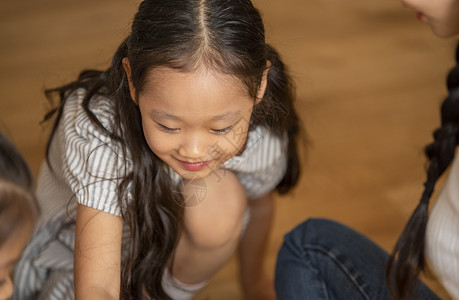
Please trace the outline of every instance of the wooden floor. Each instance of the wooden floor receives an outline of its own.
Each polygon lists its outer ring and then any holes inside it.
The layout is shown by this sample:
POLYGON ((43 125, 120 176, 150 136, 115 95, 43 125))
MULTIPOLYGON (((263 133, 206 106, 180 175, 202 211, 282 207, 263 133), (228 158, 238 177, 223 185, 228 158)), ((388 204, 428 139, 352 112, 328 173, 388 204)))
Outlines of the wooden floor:
MULTIPOLYGON (((272 274, 276 254, 282 242, 282 235, 296 224, 310 217, 325 217, 338 220, 363 232, 386 249, 391 248, 421 193, 424 176, 423 146, 431 140, 431 130, 439 124, 439 105, 446 92, 444 81, 447 70, 453 65, 454 40, 442 40, 433 36, 425 25, 418 22, 413 13, 405 10, 397 0, 307 0, 255 0, 256 4, 263 13, 269 40, 282 54, 296 81, 298 96, 297 106, 307 130, 309 144, 303 165, 303 175, 297 189, 290 196, 277 198, 277 208, 267 264, 268 269, 272 274)), ((25 156, 36 174, 44 155, 44 147, 49 128, 38 124, 48 106, 42 93, 43 89, 61 84, 73 79, 82 68, 106 68, 115 48, 129 31, 128 26, 139 1, 129 0, 40 0, 0 1, 0 130, 13 140, 25 156)), ((237 281, 237 264, 234 258, 196 299, 240 299, 240 293, 237 281)))

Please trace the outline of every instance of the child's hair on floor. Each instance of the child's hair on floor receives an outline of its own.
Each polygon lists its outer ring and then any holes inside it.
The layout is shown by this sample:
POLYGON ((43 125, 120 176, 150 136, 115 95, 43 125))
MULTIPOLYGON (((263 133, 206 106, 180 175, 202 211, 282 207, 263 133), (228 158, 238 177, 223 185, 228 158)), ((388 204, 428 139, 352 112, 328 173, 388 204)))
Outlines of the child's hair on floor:
POLYGON ((33 177, 27 164, 14 145, 5 137, 0 132, 0 254, 0 299, 6 299, 12 294, 12 285, 10 274, 15 262, 18 258, 31 234, 39 215, 39 207, 35 198, 33 190, 33 177))

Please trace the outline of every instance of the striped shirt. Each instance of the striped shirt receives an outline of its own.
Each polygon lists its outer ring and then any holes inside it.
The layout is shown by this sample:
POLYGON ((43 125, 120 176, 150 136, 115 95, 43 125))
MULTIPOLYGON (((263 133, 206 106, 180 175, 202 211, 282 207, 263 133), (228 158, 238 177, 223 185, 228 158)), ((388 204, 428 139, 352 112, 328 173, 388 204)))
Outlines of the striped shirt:
POLYGON ((439 280, 453 299, 459 299, 459 183, 459 157, 456 155, 444 187, 441 192, 432 210, 428 221, 426 233, 426 245, 425 249, 429 264, 439 280))
MULTIPOLYGON (((52 170, 44 162, 40 171, 37 188, 37 194, 43 213, 36 230, 16 269, 14 299, 73 299, 73 257, 76 211, 77 203, 115 215, 120 215, 117 199, 117 189, 120 181, 132 168, 129 157, 121 156, 120 146, 92 122, 82 107, 82 102, 86 92, 82 88, 70 95, 66 102, 61 120, 52 140, 49 157, 52 170)), ((236 173, 249 199, 261 197, 274 189, 283 177, 286 169, 286 139, 280 139, 264 127, 258 127, 249 132, 246 148, 241 155, 232 157, 220 167, 236 173)), ((113 126, 113 103, 108 99, 98 95, 97 101, 91 101, 90 108, 105 128, 111 130, 113 126)), ((173 174, 173 180, 180 180, 177 174, 173 174)))

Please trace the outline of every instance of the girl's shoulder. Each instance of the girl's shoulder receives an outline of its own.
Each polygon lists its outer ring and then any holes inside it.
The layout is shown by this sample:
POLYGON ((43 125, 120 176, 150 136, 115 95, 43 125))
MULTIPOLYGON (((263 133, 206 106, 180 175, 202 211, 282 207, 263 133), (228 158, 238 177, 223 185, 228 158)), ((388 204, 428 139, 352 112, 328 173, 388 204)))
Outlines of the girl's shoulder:
POLYGON ((115 115, 115 106, 113 100, 106 96, 99 94, 93 95, 90 99, 86 99, 87 95, 87 91, 83 88, 79 88, 74 91, 67 97, 65 102, 62 120, 65 132, 74 132, 80 136, 84 136, 89 134, 101 137, 105 136, 107 137, 112 133, 114 133, 115 129, 114 117, 115 115))
POLYGON ((74 91, 68 96, 66 101, 76 110, 80 112, 84 111, 84 107, 87 106, 90 112, 91 112, 102 121, 104 121, 107 119, 112 119, 115 113, 115 105, 113 100, 107 96, 100 94, 96 94, 92 95, 88 102, 86 101, 87 93, 86 89, 82 88, 79 88, 74 91))
POLYGON ((117 189, 120 181, 127 176, 132 167, 129 151, 125 151, 120 141, 114 138, 116 131, 114 103, 110 98, 102 95, 94 95, 87 102, 85 89, 77 89, 67 96, 63 111, 56 133, 53 137, 50 153, 51 164, 56 173, 61 175, 65 186, 69 188, 78 203, 113 214, 119 215, 119 210, 117 202, 117 189))

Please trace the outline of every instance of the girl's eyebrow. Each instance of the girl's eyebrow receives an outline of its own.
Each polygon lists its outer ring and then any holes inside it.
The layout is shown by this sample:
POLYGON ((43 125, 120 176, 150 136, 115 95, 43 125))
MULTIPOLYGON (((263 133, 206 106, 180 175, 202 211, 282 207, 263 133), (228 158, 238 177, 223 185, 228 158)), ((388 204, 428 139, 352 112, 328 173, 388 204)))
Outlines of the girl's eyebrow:
MULTIPOLYGON (((180 117, 173 115, 161 110, 157 110, 153 109, 150 113, 151 115, 154 119, 163 120, 165 119, 172 120, 180 121, 181 119, 180 117)), ((238 111, 234 111, 226 112, 222 114, 214 116, 209 119, 212 121, 225 121, 232 120, 237 117, 241 115, 241 110, 236 110, 238 111)))
POLYGON ((180 118, 178 117, 165 112, 166 111, 162 111, 153 109, 150 113, 151 115, 154 119, 158 119, 163 120, 163 119, 176 120, 180 120, 180 118))
POLYGON ((223 113, 223 114, 212 117, 211 120, 216 121, 221 121, 219 120, 225 121, 232 120, 237 117, 241 115, 241 111, 239 109, 238 111, 234 111, 223 113))

